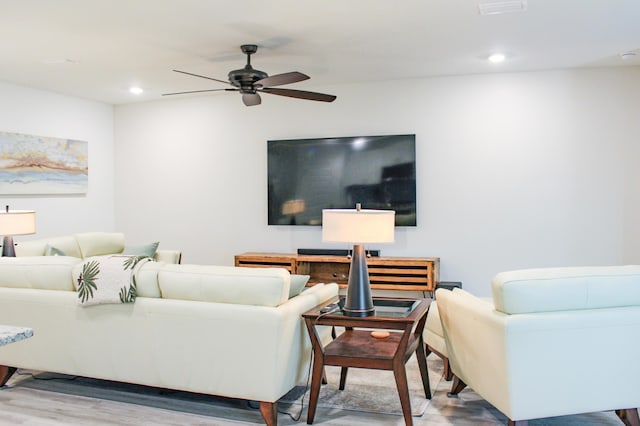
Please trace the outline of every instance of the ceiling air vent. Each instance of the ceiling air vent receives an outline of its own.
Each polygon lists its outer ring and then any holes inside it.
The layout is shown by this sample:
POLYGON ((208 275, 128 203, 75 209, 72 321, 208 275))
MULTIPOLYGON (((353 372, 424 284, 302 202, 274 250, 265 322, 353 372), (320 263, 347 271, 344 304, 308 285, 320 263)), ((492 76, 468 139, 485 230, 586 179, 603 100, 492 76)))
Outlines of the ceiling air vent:
POLYGON ((478 7, 480 15, 492 15, 510 13, 518 12, 522 12, 526 11, 527 7, 527 0, 500 0, 496 1, 483 1, 478 3, 478 7))

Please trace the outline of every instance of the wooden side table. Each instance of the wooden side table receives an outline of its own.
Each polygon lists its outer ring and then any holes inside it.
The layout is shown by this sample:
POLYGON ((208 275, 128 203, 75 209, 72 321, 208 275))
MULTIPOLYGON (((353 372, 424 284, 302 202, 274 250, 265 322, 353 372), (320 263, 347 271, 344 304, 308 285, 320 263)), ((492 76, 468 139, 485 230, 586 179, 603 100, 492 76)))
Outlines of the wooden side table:
POLYGON ((414 352, 417 358, 426 398, 431 399, 426 357, 422 336, 430 301, 426 299, 390 298, 374 298, 375 315, 367 317, 344 317, 339 310, 327 313, 322 310, 332 302, 320 305, 303 314, 311 340, 314 354, 310 398, 307 420, 308 425, 313 423, 325 365, 341 366, 341 373, 339 389, 343 391, 349 367, 388 370, 393 371, 406 425, 413 425, 411 411, 405 364, 414 352), (345 331, 328 344, 323 347, 316 330, 317 325, 345 327, 345 331), (371 329, 389 330, 389 336, 381 339, 372 336, 371 329))

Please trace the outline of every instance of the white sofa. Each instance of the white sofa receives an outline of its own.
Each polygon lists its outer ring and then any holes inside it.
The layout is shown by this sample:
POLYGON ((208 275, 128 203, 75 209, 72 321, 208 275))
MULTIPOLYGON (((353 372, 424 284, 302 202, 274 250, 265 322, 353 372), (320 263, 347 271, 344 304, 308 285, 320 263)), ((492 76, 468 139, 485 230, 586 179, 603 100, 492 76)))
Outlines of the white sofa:
POLYGON ((467 385, 507 416, 510 424, 524 424, 531 419, 614 410, 630 424, 639 425, 637 408, 640 404, 638 385, 640 381, 640 345, 637 338, 640 333, 640 266, 557 268, 523 270, 499 273, 492 281, 493 304, 488 303, 460 289, 437 291, 437 301, 451 368, 455 376, 452 394, 457 394, 467 385))
MULTIPOLYGON (((219 266, 173 264, 162 261, 145 263, 136 273, 138 296, 133 303, 80 306, 72 277, 73 270, 84 261, 78 256, 25 256, 28 247, 23 247, 16 258, 0 258, 0 324, 31 327, 35 331, 32 338, 2 348, 0 352, 0 383, 6 382, 15 368, 25 368, 259 401, 261 414, 268 425, 277 425, 276 401, 306 376, 310 359, 310 344, 301 317, 302 312, 338 295, 337 284, 315 285, 290 298, 290 274, 282 268, 242 268, 219 266)), ((123 251, 124 237, 101 233, 76 238, 80 255, 89 256, 123 251)))

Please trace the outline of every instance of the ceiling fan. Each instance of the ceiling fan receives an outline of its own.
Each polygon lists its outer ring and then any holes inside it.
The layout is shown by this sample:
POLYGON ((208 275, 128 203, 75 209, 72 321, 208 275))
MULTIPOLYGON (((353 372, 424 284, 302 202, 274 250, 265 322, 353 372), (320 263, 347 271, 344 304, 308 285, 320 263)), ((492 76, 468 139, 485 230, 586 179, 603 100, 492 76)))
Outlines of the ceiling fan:
POLYGON ((230 71, 228 74, 228 81, 223 80, 178 70, 172 70, 175 72, 224 83, 233 86, 233 88, 215 89, 168 93, 162 95, 164 96, 205 92, 220 91, 236 91, 241 93, 243 102, 247 106, 252 106, 261 104, 261 100, 260 93, 264 93, 301 99, 325 102, 331 102, 335 100, 337 96, 326 94, 292 89, 274 88, 274 86, 279 86, 293 83, 309 79, 311 77, 299 72, 289 72, 270 76, 264 72, 253 68, 250 63, 251 55, 257 52, 258 46, 253 44, 246 44, 241 46, 242 52, 247 55, 247 63, 244 68, 230 71))

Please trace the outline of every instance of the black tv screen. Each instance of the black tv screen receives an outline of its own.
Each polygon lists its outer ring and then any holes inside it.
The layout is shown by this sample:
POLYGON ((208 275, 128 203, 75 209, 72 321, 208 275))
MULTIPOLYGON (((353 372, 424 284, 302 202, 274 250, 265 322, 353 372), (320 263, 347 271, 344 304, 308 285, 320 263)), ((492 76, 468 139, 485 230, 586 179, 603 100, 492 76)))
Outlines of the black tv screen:
POLYGON ((311 139, 271 140, 267 141, 268 165, 268 225, 321 225, 323 208, 355 208, 356 203, 360 203, 363 209, 376 209, 395 210, 396 226, 416 226, 416 171, 415 134, 401 135, 344 137, 311 139))

